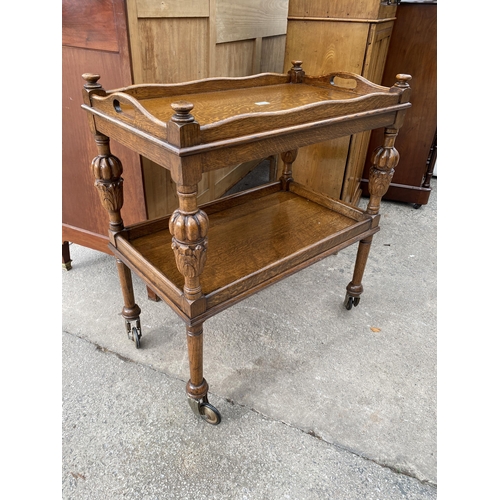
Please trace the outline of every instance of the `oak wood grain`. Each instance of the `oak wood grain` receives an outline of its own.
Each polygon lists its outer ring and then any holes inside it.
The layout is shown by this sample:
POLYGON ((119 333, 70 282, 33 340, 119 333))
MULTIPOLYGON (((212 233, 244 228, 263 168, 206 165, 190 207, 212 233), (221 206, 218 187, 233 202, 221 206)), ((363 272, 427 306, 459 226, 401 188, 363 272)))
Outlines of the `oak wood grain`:
MULTIPOLYGON (((362 231, 370 222, 358 215, 359 221, 289 192, 279 192, 214 212, 210 211, 210 226, 208 236, 208 258, 200 281, 205 294, 211 294, 217 289, 227 287, 231 284, 285 259, 292 257, 304 248, 317 246, 320 253, 342 240, 362 231)), ((157 267, 164 276, 168 276, 178 289, 182 289, 183 277, 176 268, 173 254, 165 251, 171 237, 169 231, 165 228, 156 232, 130 240, 130 242, 138 253, 157 267)), ((237 293, 242 293, 239 285, 237 293)))
POLYGON ((396 4, 387 5, 378 0, 359 0, 355 1, 349 0, 317 0, 313 1, 309 0, 289 0, 289 19, 294 17, 353 20, 355 22, 362 20, 376 20, 382 18, 394 17, 396 10, 396 4))
POLYGON ((172 18, 176 17, 180 18, 199 17, 208 17, 209 15, 210 0, 192 0, 184 2, 180 2, 177 0, 163 0, 159 1, 141 0, 135 0, 137 7, 137 18, 152 18, 159 17, 172 18))
POLYGON ((97 75, 84 74, 84 105, 99 153, 92 165, 102 202, 109 215, 109 247, 116 256, 125 305, 122 314, 126 319, 139 321, 139 309, 133 296, 131 269, 146 283, 149 295, 162 298, 186 323, 190 378, 185 388, 196 414, 207 401, 208 385, 203 375, 203 322, 231 305, 329 255, 359 242, 353 278, 346 288, 346 309, 358 304, 363 288, 361 283, 373 235, 378 231, 380 202, 390 182, 400 158, 394 143, 409 105, 411 75, 399 74, 395 85, 390 88, 375 85, 356 75, 341 73, 306 79, 300 61, 295 61, 288 75, 263 75, 251 79, 209 80, 177 86, 157 86, 105 92, 97 83, 97 75), (369 185, 370 199, 365 211, 318 193, 293 181, 294 165, 299 147, 371 129, 384 126, 384 142, 373 154, 369 185), (179 205, 170 216, 124 228, 120 213, 122 205, 122 165, 109 148, 110 137, 170 170, 176 189, 179 205), (198 202, 198 186, 206 175, 217 180, 217 171, 244 159, 256 159, 278 152, 285 166, 279 181, 200 206, 198 202), (270 106, 271 111, 259 112, 254 106, 270 106), (195 107, 198 111, 199 121, 193 115, 195 107), (233 82, 238 89, 227 88, 233 82))
POLYGON ((221 43, 254 38, 259 38, 286 34, 287 24, 288 0, 253 0, 251 3, 246 0, 217 0, 216 5, 216 43, 221 43))
MULTIPOLYGON (((281 28, 276 30, 275 26, 286 26, 287 0, 245 2, 198 0, 181 1, 173 0, 127 0, 128 23, 134 83, 176 83, 211 77, 240 77, 263 72, 281 72, 282 68, 286 35, 281 28), (231 35, 223 43, 217 43, 218 30, 231 35), (284 34, 275 35, 278 30, 284 34), (274 36, 265 36, 267 32, 274 36)), ((169 213, 176 207, 177 201, 170 173, 155 162, 143 157, 143 171, 148 213, 153 217, 169 213)), ((237 181, 246 174, 251 164, 245 163, 224 167, 225 172, 204 174, 198 188, 200 203, 220 196, 230 187, 228 183, 237 181)))

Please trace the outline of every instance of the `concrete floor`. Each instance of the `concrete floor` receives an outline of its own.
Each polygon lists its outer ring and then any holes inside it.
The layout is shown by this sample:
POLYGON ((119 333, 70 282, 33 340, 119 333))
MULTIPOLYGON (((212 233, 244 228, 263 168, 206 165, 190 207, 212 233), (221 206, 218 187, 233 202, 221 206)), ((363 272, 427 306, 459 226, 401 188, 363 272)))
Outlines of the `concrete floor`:
POLYGON ((363 283, 365 289, 359 306, 348 311, 343 306, 345 287, 351 278, 356 248, 348 248, 262 291, 205 322, 204 374, 210 385, 210 401, 223 413, 220 426, 210 426, 191 414, 185 395, 188 367, 184 324, 164 303, 148 301, 144 284, 134 276, 136 299, 140 307, 143 336, 140 350, 127 338, 121 317, 122 299, 113 257, 76 245, 71 245, 72 271, 63 271, 63 412, 62 475, 64 499, 316 499, 436 499, 436 316, 437 304, 436 253, 437 179, 433 178, 430 202, 417 210, 408 204, 382 201, 381 231, 375 235, 363 283))

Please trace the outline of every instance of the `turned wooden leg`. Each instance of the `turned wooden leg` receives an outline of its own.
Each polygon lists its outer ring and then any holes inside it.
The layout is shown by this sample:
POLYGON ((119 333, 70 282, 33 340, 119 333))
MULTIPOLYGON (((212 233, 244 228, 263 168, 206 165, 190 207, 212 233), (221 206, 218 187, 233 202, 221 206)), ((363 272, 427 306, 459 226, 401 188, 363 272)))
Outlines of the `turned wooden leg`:
POLYGON ((189 360, 190 378, 186 386, 189 404, 194 413, 200 416, 207 422, 213 425, 219 424, 221 420, 221 416, 218 410, 208 402, 208 384, 203 376, 203 324, 191 325, 187 325, 186 328, 189 360))
POLYGON ((150 287, 146 286, 148 299, 154 302, 159 302, 161 299, 150 287))
MULTIPOLYGON (((382 197, 387 192, 395 170, 399 160, 399 154, 394 145, 398 130, 396 129, 385 129, 384 145, 376 149, 373 154, 371 160, 372 165, 370 169, 369 180, 369 189, 370 197, 366 211, 367 214, 377 216, 379 212, 382 197)), ((354 306, 358 305, 360 300, 360 296, 363 291, 362 281, 373 237, 371 236, 360 241, 357 254, 352 281, 347 285, 344 305, 349 311, 354 306)))
MULTIPOLYGON (((178 270, 184 277, 184 296, 189 301, 200 300, 203 296, 200 282, 200 278, 206 259, 208 224, 208 215, 197 207, 197 186, 188 186, 178 185, 179 207, 172 215, 169 222, 169 229, 172 236, 172 248, 174 252, 178 270)), ((190 379, 186 387, 189 403, 195 414, 199 415, 209 423, 216 425, 221 421, 220 413, 213 406, 208 403, 208 385, 203 376, 203 323, 186 326, 190 372, 190 379)))
POLYGON ((125 321, 125 326, 128 337, 135 342, 137 348, 140 348, 140 340, 142 336, 140 321, 140 317, 141 309, 135 302, 131 271, 121 260, 116 259, 117 268, 124 302, 124 306, 121 314, 125 321))
POLYGON ((288 151, 281 154, 281 158, 284 164, 283 166, 282 175, 280 179, 283 190, 288 191, 290 182, 294 181, 293 180, 292 175, 292 165, 296 158, 298 153, 297 149, 288 151))
POLYGON ((397 129, 385 129, 384 141, 384 145, 376 149, 372 155, 371 162, 371 166, 369 174, 369 181, 368 188, 370 197, 366 212, 371 215, 377 215, 379 212, 381 200, 387 191, 395 171, 395 168, 399 161, 399 154, 394 146, 398 131, 397 129))
POLYGON ((69 242, 67 241, 63 241, 62 246, 62 268, 68 271, 72 268, 70 255, 69 242))
POLYGON ((359 242, 353 277, 352 281, 346 287, 347 291, 344 303, 344 306, 349 310, 354 306, 358 305, 360 300, 360 296, 363 291, 362 280, 368 257, 373 236, 369 237, 359 242))
MULTIPOLYGON (((108 137, 98 133, 94 136, 99 154, 93 160, 91 165, 95 180, 94 184, 99 194, 101 203, 108 213, 109 219, 109 227, 108 232, 111 244, 115 244, 114 237, 119 231, 123 230, 124 226, 120 211, 123 205, 123 180, 121 176, 123 172, 121 161, 115 156, 111 154, 108 137)), ((124 263, 117 259, 117 267, 124 300, 124 306, 122 313, 129 338, 135 342, 137 348, 140 347, 141 330, 139 316, 141 311, 135 302, 130 269, 124 263), (134 327, 130 324, 135 321, 134 327)))

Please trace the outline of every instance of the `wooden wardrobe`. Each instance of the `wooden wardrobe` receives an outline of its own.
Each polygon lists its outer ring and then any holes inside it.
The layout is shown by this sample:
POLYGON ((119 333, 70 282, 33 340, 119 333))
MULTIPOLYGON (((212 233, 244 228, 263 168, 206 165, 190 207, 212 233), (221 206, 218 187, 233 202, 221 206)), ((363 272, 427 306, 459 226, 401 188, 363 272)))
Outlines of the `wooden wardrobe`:
MULTIPOLYGON (((397 10, 396 1, 362 0, 354 2, 350 0, 289 0, 289 7, 284 68, 289 69, 291 59, 303 61, 303 68, 307 75, 319 75, 334 71, 344 71, 360 74, 375 83, 381 83, 397 10)), ((355 204, 359 202, 361 194, 360 183, 366 157, 370 132, 365 132, 300 149, 293 175, 297 181, 320 193, 355 204)), ((389 87, 396 82, 395 73, 389 87)))

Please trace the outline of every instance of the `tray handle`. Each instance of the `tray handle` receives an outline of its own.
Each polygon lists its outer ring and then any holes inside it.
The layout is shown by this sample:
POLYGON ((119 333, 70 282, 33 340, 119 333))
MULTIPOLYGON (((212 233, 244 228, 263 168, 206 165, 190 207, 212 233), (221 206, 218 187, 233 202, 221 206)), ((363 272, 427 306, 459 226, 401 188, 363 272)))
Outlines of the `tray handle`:
POLYGON ((100 75, 87 73, 81 76, 88 82, 84 87, 89 93, 89 99, 87 103, 90 107, 106 117, 110 119, 119 121, 151 134, 163 140, 167 137, 166 123, 158 119, 150 113, 133 97, 123 92, 119 91, 106 92, 98 82, 100 75))

